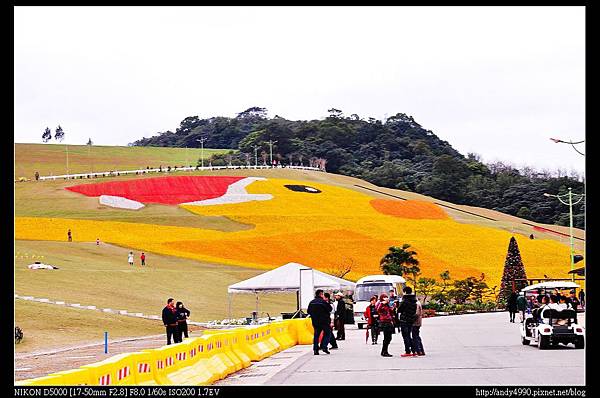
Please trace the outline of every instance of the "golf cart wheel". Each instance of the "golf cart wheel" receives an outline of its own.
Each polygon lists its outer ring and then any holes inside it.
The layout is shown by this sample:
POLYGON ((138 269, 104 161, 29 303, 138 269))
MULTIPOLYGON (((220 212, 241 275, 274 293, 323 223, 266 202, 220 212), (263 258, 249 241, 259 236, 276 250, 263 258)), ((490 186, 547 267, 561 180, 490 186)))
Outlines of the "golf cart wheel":
POLYGON ((544 350, 549 348, 550 346, 550 336, 540 336, 539 339, 539 349, 544 350))
POLYGON ((528 345, 530 344, 530 340, 526 339, 528 338, 522 337, 521 340, 523 345, 528 345))
POLYGON ((583 349, 585 345, 583 337, 581 337, 577 339, 574 344, 576 349, 583 349))
POLYGON ((356 324, 358 325, 358 329, 363 329, 363 326, 365 326, 361 323, 356 324))

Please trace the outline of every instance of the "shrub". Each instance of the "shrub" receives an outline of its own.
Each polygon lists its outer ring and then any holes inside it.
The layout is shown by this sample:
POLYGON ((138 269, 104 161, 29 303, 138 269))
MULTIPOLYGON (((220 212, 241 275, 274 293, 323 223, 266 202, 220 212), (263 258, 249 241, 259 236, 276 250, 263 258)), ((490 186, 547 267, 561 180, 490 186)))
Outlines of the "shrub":
POLYGON ((425 318, 432 317, 436 315, 436 310, 434 309, 423 309, 422 317, 425 318))

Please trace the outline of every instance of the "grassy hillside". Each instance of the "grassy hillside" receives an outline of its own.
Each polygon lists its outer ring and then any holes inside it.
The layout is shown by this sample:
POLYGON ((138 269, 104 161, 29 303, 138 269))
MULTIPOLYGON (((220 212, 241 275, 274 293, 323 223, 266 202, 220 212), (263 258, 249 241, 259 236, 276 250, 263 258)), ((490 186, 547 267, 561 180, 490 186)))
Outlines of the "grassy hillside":
MULTIPOLYGON (((14 143, 15 167, 15 179, 22 177, 32 178, 37 170, 42 176, 67 174, 67 152, 68 154, 68 170, 70 174, 116 170, 144 169, 148 166, 156 168, 160 165, 169 166, 195 165, 201 154, 201 149, 195 148, 142 147, 98 146, 51 144, 40 144, 14 143)), ((211 154, 227 152, 229 150, 213 149, 204 149, 204 157, 208 158, 211 154)))

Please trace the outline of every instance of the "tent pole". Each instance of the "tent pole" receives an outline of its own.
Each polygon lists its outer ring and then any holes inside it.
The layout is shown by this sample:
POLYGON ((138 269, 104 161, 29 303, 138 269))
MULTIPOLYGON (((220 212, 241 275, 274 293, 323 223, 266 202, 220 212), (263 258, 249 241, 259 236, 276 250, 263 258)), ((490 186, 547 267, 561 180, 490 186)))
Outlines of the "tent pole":
POLYGON ((231 293, 228 293, 228 319, 231 319, 231 300, 232 298, 231 293))
POLYGON ((297 311, 300 310, 300 294, 299 290, 296 291, 297 303, 297 311))

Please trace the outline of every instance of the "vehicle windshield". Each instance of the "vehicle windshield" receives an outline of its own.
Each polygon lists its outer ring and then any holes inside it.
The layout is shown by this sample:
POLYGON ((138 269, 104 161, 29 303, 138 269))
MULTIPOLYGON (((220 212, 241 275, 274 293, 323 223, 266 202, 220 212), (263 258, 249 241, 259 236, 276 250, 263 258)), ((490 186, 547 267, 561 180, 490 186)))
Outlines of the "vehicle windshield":
POLYGON ((369 301, 372 296, 376 295, 379 297, 380 294, 383 293, 389 294, 389 290, 394 286, 390 283, 380 282, 376 283, 362 284, 356 285, 355 298, 356 301, 369 301))

